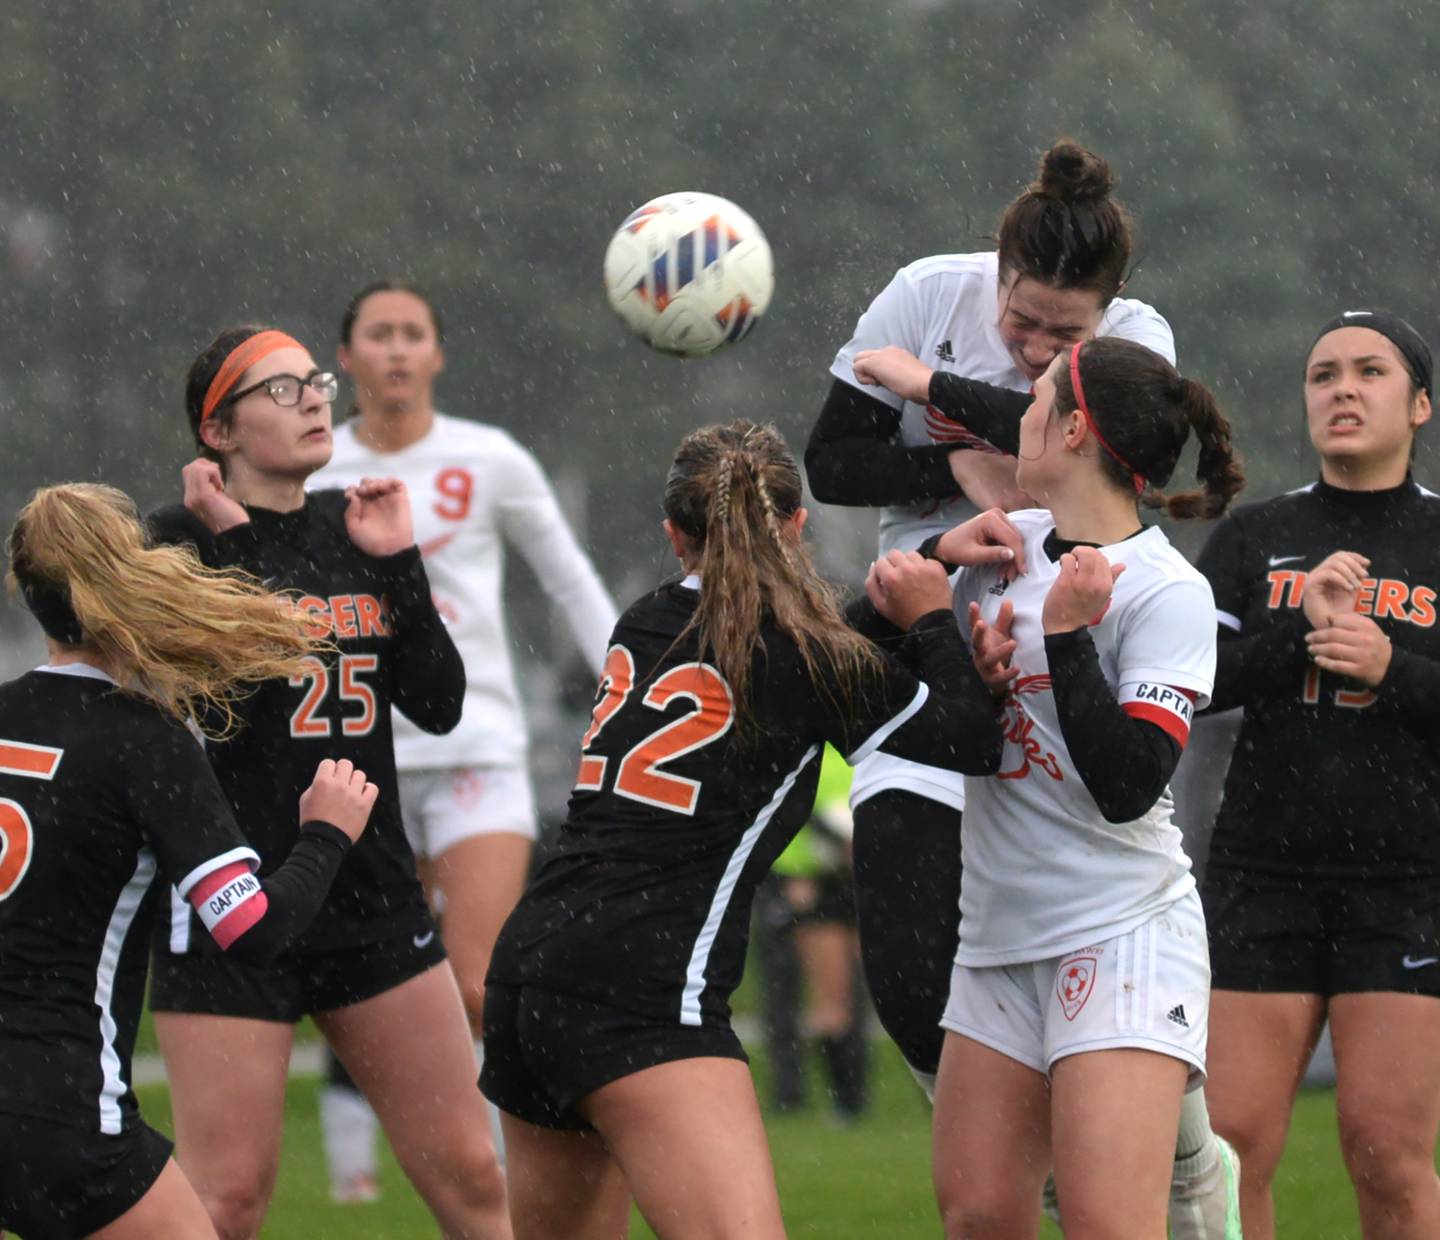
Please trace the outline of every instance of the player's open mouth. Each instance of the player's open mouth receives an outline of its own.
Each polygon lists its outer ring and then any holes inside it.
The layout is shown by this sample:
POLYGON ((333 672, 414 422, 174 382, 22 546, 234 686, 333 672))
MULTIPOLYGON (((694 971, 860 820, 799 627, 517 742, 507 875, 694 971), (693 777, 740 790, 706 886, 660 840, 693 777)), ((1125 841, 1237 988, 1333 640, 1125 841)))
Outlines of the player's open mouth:
POLYGON ((1331 418, 1327 425, 1329 429, 1335 430, 1356 429, 1360 428, 1363 424, 1358 414, 1347 412, 1338 414, 1331 418))

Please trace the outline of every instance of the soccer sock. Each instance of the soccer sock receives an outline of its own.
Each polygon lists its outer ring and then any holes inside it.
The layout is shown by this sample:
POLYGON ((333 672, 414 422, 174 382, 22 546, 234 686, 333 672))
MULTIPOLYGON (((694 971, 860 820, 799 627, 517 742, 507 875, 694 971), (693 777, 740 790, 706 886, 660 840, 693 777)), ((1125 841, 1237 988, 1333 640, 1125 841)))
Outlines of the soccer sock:
MULTIPOLYGON (((486 1099, 486 1103, 494 1146, 498 1162, 503 1173, 506 1163, 506 1151, 499 1109, 486 1099)), ((478 1075, 478 1071, 483 1069, 484 1057, 483 1039, 477 1037, 473 1043, 478 1075)))
POLYGON ((320 1090, 319 1109, 324 1148, 332 1185, 341 1186, 361 1175, 375 1177, 377 1172, 376 1137, 378 1125, 375 1115, 366 1100, 354 1088, 327 1084, 320 1090))
POLYGON ((822 1037, 820 1043, 830 1081, 830 1091, 835 1109, 841 1116, 856 1117, 862 1113, 866 1104, 867 1047, 862 1029, 856 1028, 836 1037, 822 1037))
POLYGON ((1209 1117, 1203 1088, 1187 1092, 1183 1101, 1175 1156, 1174 1175, 1175 1180, 1190 1179, 1207 1174, 1216 1164, 1219 1154, 1209 1117))

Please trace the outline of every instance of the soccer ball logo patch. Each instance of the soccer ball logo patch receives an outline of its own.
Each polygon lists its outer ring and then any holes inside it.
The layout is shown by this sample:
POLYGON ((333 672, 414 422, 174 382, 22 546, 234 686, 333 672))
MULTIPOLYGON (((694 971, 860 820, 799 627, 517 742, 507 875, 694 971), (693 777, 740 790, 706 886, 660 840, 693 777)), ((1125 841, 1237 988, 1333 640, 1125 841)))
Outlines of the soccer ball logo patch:
POLYGON ((1068 959, 1061 964, 1056 974, 1056 990, 1066 1019, 1072 1022, 1083 1008, 1092 991, 1097 969, 1097 960, 1091 956, 1080 956, 1068 959))

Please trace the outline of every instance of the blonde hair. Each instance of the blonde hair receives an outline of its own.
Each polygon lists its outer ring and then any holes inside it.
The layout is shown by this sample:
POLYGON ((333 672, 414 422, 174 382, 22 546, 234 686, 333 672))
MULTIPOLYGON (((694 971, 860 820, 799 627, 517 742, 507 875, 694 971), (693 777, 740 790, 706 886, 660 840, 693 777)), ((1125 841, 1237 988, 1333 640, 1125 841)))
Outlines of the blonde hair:
POLYGON ((120 490, 99 484, 73 483, 40 488, 22 510, 9 534, 10 588, 50 600, 49 612, 72 613, 82 642, 102 654, 123 690, 147 698, 177 720, 195 719, 213 739, 231 735, 237 723, 233 703, 264 679, 295 676, 307 670, 306 658, 326 649, 328 645, 306 634, 306 621, 287 597, 270 592, 242 571, 207 569, 189 547, 150 547, 133 502, 120 490))
POLYGON ((838 591, 817 572, 806 546, 784 524, 801 507, 802 487, 797 465, 781 434, 773 427, 739 419, 729 425, 712 425, 690 433, 680 444, 666 482, 664 512, 701 553, 698 568, 703 584, 696 610, 684 633, 697 629, 701 649, 710 649, 716 666, 731 686, 741 720, 748 693, 754 652, 764 646, 760 628, 766 615, 796 644, 813 682, 820 680, 822 662, 830 667, 847 702, 863 691, 863 678, 879 668, 879 652, 844 621, 838 591))

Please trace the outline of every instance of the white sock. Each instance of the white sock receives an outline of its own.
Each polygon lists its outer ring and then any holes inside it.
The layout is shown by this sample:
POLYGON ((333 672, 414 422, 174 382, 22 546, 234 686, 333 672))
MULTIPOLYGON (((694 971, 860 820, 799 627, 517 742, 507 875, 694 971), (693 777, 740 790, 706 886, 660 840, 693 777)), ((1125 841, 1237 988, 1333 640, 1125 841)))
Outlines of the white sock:
POLYGON ((1219 1157, 1219 1152, 1210 1122, 1203 1088, 1187 1092, 1183 1098, 1173 1175, 1176 1180, 1191 1179, 1205 1175, 1213 1169, 1219 1157))
POLYGON ((361 1094, 354 1090, 327 1084, 319 1092, 319 1109, 323 1143, 332 1184, 342 1185, 360 1175, 377 1176, 376 1140, 378 1125, 374 1112, 361 1094))
MULTIPOLYGON (((487 1100, 486 1104, 489 1116, 493 1142, 498 1162, 502 1171, 506 1168, 506 1151, 499 1109, 487 1100)), ((483 1040, 477 1037, 474 1041, 474 1049, 478 1071, 483 1068, 484 1060, 483 1040)))

